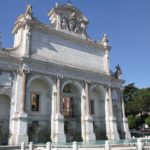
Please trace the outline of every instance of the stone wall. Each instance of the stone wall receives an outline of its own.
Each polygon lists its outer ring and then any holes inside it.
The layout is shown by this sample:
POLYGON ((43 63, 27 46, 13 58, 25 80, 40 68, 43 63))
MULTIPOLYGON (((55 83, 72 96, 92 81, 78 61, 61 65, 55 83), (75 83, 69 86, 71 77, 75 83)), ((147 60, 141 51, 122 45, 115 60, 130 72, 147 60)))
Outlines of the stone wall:
POLYGON ((38 31, 34 29, 32 32, 31 45, 30 55, 36 55, 42 59, 51 62, 64 65, 73 67, 86 70, 98 72, 105 72, 104 69, 104 50, 101 49, 97 47, 92 44, 91 45, 84 42, 80 42, 80 39, 76 40, 72 38, 70 38, 66 36, 62 36, 51 33, 48 34, 42 31, 38 31))

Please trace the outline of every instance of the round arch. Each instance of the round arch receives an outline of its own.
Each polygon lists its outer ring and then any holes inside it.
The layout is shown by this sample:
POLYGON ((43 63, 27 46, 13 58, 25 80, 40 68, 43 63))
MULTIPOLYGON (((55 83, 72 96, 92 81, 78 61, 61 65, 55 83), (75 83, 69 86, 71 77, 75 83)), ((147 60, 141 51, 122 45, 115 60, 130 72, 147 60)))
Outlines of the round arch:
POLYGON ((35 76, 31 76, 28 81, 27 84, 27 90, 30 86, 31 82, 37 79, 41 79, 47 81, 47 82, 49 85, 50 86, 54 87, 53 88, 53 90, 51 91, 56 92, 56 87, 54 82, 50 77, 43 75, 33 75, 35 76))
POLYGON ((84 89, 81 84, 78 81, 68 80, 63 83, 61 88, 62 98, 62 104, 63 108, 62 111, 64 115, 64 126, 66 137, 67 142, 76 141, 80 141, 82 140, 81 129, 81 115, 82 115, 84 111, 83 112, 84 106, 84 99, 85 93, 84 89))
POLYGON ((27 91, 26 92, 26 107, 28 114, 28 121, 29 119, 28 126, 28 132, 30 142, 31 140, 36 143, 46 142, 46 141, 50 140, 51 130, 52 126, 51 117, 53 113, 54 115, 55 110, 56 90, 56 86, 53 80, 49 77, 45 75, 34 75, 29 78, 29 79, 26 86, 27 91), (35 98, 35 102, 34 104, 34 100, 35 98), (42 118, 40 117, 41 115, 42 117, 42 118))

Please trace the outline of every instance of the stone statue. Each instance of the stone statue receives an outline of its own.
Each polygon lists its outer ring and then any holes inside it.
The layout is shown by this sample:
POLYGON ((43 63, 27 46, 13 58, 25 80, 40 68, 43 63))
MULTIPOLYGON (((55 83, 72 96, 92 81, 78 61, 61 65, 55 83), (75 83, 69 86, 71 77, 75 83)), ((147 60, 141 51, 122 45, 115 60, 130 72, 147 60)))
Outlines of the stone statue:
POLYGON ((69 22, 69 27, 70 31, 74 31, 75 29, 75 28, 77 21, 77 17, 75 12, 73 12, 70 16, 68 20, 69 21, 68 24, 69 22))
POLYGON ((68 27, 67 18, 63 17, 61 23, 61 28, 64 29, 68 29, 68 27))
POLYGON ((80 34, 81 32, 81 26, 79 22, 76 24, 76 26, 74 32, 80 34))
POLYGON ((50 19, 51 23, 52 24, 56 24, 56 15, 54 15, 56 14, 52 15, 50 19))
POLYGON ((85 20, 81 20, 80 23, 80 27, 82 34, 85 34, 86 32, 86 28, 87 22, 85 20))
POLYGON ((117 79, 121 79, 122 71, 120 66, 119 63, 116 67, 115 76, 117 79))

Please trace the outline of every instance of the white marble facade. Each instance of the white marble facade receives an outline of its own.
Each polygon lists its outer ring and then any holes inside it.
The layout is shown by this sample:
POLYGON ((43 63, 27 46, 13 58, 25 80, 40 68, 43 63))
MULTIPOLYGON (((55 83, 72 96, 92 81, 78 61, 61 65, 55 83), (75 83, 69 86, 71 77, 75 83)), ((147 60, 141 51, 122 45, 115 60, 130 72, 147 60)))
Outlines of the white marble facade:
POLYGON ((0 144, 6 144, 15 145, 19 144, 23 141, 27 143, 32 140, 35 143, 40 143, 50 141, 57 143, 61 142, 82 141, 88 142, 107 139, 117 139, 130 138, 130 134, 128 128, 128 124, 125 116, 124 107, 124 103, 122 93, 124 81, 120 79, 121 74, 121 70, 118 65, 115 73, 110 73, 109 62, 109 52, 111 48, 108 44, 108 38, 106 34, 103 36, 101 41, 96 42, 90 39, 86 32, 88 20, 81 12, 69 3, 64 5, 57 4, 49 13, 50 24, 48 25, 42 23, 33 16, 32 6, 28 5, 24 14, 20 15, 17 20, 13 29, 14 39, 14 44, 13 48, 1 48, 0 51, 0 144))

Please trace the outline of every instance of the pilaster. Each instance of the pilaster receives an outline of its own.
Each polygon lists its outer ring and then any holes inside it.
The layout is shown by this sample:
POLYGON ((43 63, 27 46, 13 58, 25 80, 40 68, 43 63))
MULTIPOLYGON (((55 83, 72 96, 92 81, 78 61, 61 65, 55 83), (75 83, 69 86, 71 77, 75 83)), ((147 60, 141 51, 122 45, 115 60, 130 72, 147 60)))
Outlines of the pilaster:
POLYGON ((27 119, 28 115, 27 114, 25 111, 25 103, 26 87, 26 78, 29 71, 26 65, 24 63, 22 69, 18 71, 17 76, 17 80, 16 94, 15 102, 19 107, 16 108, 15 112, 16 112, 12 118, 13 119, 15 123, 13 129, 14 127, 13 131, 14 131, 11 136, 9 140, 11 145, 14 144, 20 144, 22 142, 26 142, 24 143, 28 144, 27 125, 27 119))
POLYGON ((123 129, 125 133, 125 138, 127 139, 131 138, 131 135, 129 131, 128 121, 125 115, 125 108, 123 96, 123 90, 121 89, 119 90, 121 102, 122 113, 123 119, 122 118, 123 124, 123 128, 125 129, 123 129))
POLYGON ((65 142, 66 142, 66 137, 64 133, 64 117, 61 113, 61 83, 62 77, 58 76, 57 79, 57 92, 56 107, 55 122, 55 133, 54 142, 58 143, 65 142))
POLYGON ((117 130, 117 126, 116 117, 114 115, 113 109, 112 96, 112 92, 111 87, 108 87, 109 102, 109 118, 110 132, 110 138, 111 140, 118 139, 119 139, 119 135, 117 130))
POLYGON ((90 111, 89 106, 90 108, 89 99, 89 81, 85 81, 85 110, 84 108, 85 112, 84 113, 85 115, 81 117, 82 123, 82 132, 83 140, 86 142, 92 142, 96 141, 96 139, 93 129, 93 118, 90 114, 90 111))

